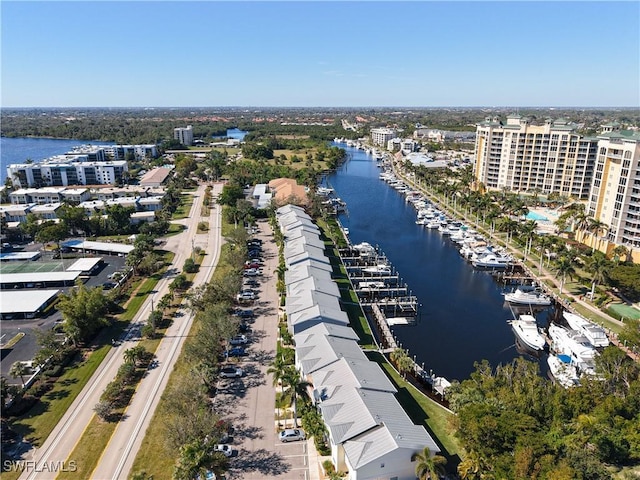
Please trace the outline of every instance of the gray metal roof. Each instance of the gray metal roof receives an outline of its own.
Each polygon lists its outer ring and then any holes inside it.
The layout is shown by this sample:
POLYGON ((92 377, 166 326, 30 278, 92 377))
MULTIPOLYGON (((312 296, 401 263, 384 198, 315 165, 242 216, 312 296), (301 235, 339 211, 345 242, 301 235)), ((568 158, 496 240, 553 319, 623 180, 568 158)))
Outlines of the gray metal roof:
POLYGON ((331 280, 333 268, 329 264, 316 262, 310 259, 306 261, 297 263, 288 268, 285 272, 285 285, 288 285, 310 277, 316 278, 320 280, 331 280))
POLYGON ((320 252, 326 257, 326 254, 324 253, 325 247, 325 243, 318 240, 315 243, 311 241, 307 242, 301 237, 299 241, 287 242, 285 244, 284 250, 283 254, 285 259, 299 255, 305 252, 311 252, 315 251, 320 252))
POLYGON ((346 457, 352 468, 357 469, 383 458, 387 455, 392 453, 394 458, 405 458, 408 465, 414 453, 421 452, 425 446, 429 448, 432 454, 440 453, 440 449, 436 443, 423 427, 411 424, 404 426, 401 432, 394 431, 385 424, 381 424, 347 441, 343 445, 346 457))
POLYGON ((324 276, 312 276, 286 285, 287 295, 287 299, 290 296, 296 296, 309 291, 315 291, 332 295, 340 298, 340 292, 338 286, 331 278, 327 271, 324 276))
POLYGON ((291 248, 295 248, 300 245, 301 246, 313 246, 324 250, 326 247, 325 242, 320 239, 318 235, 306 231, 301 235, 293 239, 287 238, 285 241, 285 250, 291 248))
POLYGON ((310 334, 303 338, 301 334, 296 334, 296 346, 295 350, 297 362, 303 374, 308 375, 321 368, 344 357, 366 360, 366 357, 356 340, 321 334, 310 334))
POLYGON ((329 264, 331 263, 324 253, 324 251, 315 247, 310 247, 305 251, 297 255, 294 255, 288 258, 285 258, 285 265, 288 267, 307 260, 311 260, 322 263, 329 264))
POLYGON ((287 315, 290 315, 313 306, 319 306, 323 308, 340 309, 339 296, 317 291, 299 291, 292 295, 286 296, 286 309, 287 315))
POLYGON ((276 215, 279 216, 284 215, 290 212, 297 212, 306 214, 305 210, 301 207, 293 204, 288 204, 283 206, 276 209, 276 215))
POLYGON ((308 329, 320 323, 325 323, 339 325, 349 325, 349 319, 347 313, 337 308, 332 308, 322 307, 318 305, 314 305, 306 309, 298 311, 287 316, 287 320, 290 332, 295 335, 308 329))
POLYGON ((306 225, 302 225, 288 230, 284 236, 286 240, 295 239, 301 236, 314 236, 320 239, 320 233, 319 229, 311 227, 306 225))
POLYGON ((312 376, 312 381, 317 400, 324 401, 332 397, 338 390, 346 388, 360 388, 383 391, 394 393, 397 391, 392 383, 377 363, 366 360, 349 359, 344 358, 340 360, 315 371, 312 376))

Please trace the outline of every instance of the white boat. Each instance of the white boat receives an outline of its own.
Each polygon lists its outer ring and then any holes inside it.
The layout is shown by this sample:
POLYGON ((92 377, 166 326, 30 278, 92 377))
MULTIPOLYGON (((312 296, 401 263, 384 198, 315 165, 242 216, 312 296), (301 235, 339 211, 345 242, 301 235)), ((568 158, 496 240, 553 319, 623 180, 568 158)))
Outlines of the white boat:
POLYGON ((334 193, 334 189, 333 188, 323 187, 317 187, 316 191, 318 195, 327 196, 334 193))
POLYGON ((591 375, 595 375, 595 365, 594 360, 598 353, 585 336, 575 330, 571 330, 551 322, 549 329, 549 335, 553 343, 553 349, 556 353, 568 355, 581 372, 591 375))
POLYGON ((378 264, 376 265, 370 266, 362 269, 362 271, 370 274, 379 275, 390 275, 391 273, 391 268, 389 265, 385 264, 378 264))
POLYGON ((504 296, 506 301, 513 304, 526 305, 548 306, 551 305, 551 300, 545 295, 535 291, 525 291, 519 288, 513 292, 507 293, 504 296))
POLYGON ((352 246, 352 249, 358 252, 360 257, 367 258, 372 258, 376 256, 376 249, 372 245, 367 242, 361 242, 363 243, 356 244, 352 246))
POLYGON ((583 334, 593 346, 599 348, 608 346, 610 342, 604 329, 579 315, 564 311, 563 316, 571 328, 583 334))
POLYGON ((523 345, 535 351, 539 351, 544 349, 546 344, 545 338, 543 336, 540 332, 535 318, 531 315, 520 315, 519 319, 510 321, 511 326, 515 334, 523 345))
POLYGON ((488 252, 472 260, 473 266, 477 268, 486 268, 493 269, 504 268, 508 267, 511 263, 511 259, 508 257, 502 256, 493 252, 488 252))
POLYGON ((547 359, 547 363, 551 374, 557 383, 566 388, 579 385, 579 379, 576 367, 571 361, 571 358, 566 355, 558 355, 550 354, 547 359))
POLYGON ((440 226, 440 222, 437 220, 432 220, 425 224, 426 229, 427 228, 432 229, 438 229, 440 226))
POLYGON ((360 290, 365 292, 376 291, 380 289, 385 287, 385 283, 380 281, 361 281, 363 282, 359 282, 358 287, 360 290))

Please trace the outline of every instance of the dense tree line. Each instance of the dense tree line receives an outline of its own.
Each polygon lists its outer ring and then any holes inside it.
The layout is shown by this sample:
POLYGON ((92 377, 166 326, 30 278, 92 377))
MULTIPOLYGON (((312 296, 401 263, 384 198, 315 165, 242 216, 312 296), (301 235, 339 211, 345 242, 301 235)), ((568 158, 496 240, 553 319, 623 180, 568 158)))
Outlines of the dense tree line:
POLYGON ((464 479, 569 479, 600 480, 611 478, 611 471, 626 465, 637 465, 640 459, 640 382, 638 365, 629 360, 618 348, 608 347, 596 360, 599 379, 582 376, 581 386, 565 389, 540 377, 537 364, 520 358, 510 364, 498 366, 494 371, 486 361, 476 365, 476 370, 469 379, 452 386, 448 393, 451 407, 457 414, 455 418, 457 435, 468 454, 457 470, 464 479))

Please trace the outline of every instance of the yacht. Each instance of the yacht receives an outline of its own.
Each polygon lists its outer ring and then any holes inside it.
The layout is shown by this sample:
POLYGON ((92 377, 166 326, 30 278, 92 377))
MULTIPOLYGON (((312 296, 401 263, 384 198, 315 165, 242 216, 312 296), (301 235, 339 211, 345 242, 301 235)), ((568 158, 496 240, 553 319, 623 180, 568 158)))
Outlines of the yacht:
POLYGON ((323 196, 327 196, 334 193, 334 188, 324 187, 319 186, 321 187, 317 187, 316 193, 319 195, 323 196))
POLYGON ((579 379, 576 367, 571 361, 570 357, 562 354, 558 355, 550 354, 547 359, 547 363, 549 367, 549 371, 553 377, 554 380, 563 387, 566 388, 579 385, 579 379))
POLYGON ((375 265, 363 268, 362 271, 370 274, 377 275, 390 275, 391 273, 391 268, 389 265, 385 264, 378 264, 376 265, 375 265))
POLYGON ((553 348, 556 353, 568 355, 581 372, 591 375, 595 375, 595 367, 594 360, 598 353, 585 336, 575 330, 571 330, 551 322, 549 329, 549 335, 552 341, 553 348))
POLYGON ((438 229, 440 226, 440 222, 437 220, 430 220, 429 222, 425 224, 425 227, 431 229, 438 229))
POLYGON ((546 345, 545 339, 540 332, 535 318, 531 315, 526 315, 522 314, 517 320, 513 320, 509 322, 515 334, 523 345, 535 351, 539 351, 544 349, 546 345))
POLYGON ((563 313, 563 317, 571 328, 583 334, 594 347, 599 348, 608 346, 610 342, 604 329, 581 316, 570 312, 564 311, 563 313))
POLYGON ((504 268, 508 267, 511 263, 511 259, 509 257, 503 256, 493 252, 488 252, 474 258, 476 259, 472 258, 472 263, 474 267, 479 268, 484 268, 493 269, 504 268))
POLYGON ((548 306, 552 304, 550 298, 539 292, 533 291, 526 291, 519 288, 512 292, 504 294, 505 300, 512 304, 525 305, 548 306))

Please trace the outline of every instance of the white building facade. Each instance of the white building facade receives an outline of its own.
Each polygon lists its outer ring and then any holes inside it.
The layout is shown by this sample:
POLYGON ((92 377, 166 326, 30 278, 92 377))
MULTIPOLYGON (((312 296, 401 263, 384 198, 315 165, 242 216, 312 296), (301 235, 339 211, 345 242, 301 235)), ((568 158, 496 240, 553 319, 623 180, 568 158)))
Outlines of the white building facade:
POLYGON ((634 250, 634 261, 640 261, 640 133, 632 131, 613 130, 599 135, 598 149, 594 177, 588 204, 588 214, 606 225, 607 231, 599 232, 599 236, 590 239, 593 246, 607 252, 616 245, 623 245, 634 250))
POLYGON ((12 164, 7 167, 7 174, 16 188, 24 188, 52 186, 115 184, 123 181, 123 174, 128 171, 127 161, 79 161, 73 156, 62 155, 54 157, 42 163, 20 164, 12 164))
POLYGON ((588 198, 594 171, 598 139, 576 134, 577 125, 560 120, 553 121, 549 120, 543 125, 531 125, 528 119, 515 115, 507 117, 506 124, 495 117, 477 125, 475 152, 475 175, 477 182, 482 182, 487 189, 499 189, 506 188, 515 192, 524 192, 537 191, 544 194, 555 192, 561 195, 584 200, 588 198))
POLYGON ((179 141, 182 145, 191 146, 193 143, 193 130, 191 126, 174 128, 174 139, 179 141))
POLYGON ((388 128, 372 128, 371 131, 371 140, 374 145, 381 146, 386 148, 388 142, 397 136, 395 130, 388 128))

